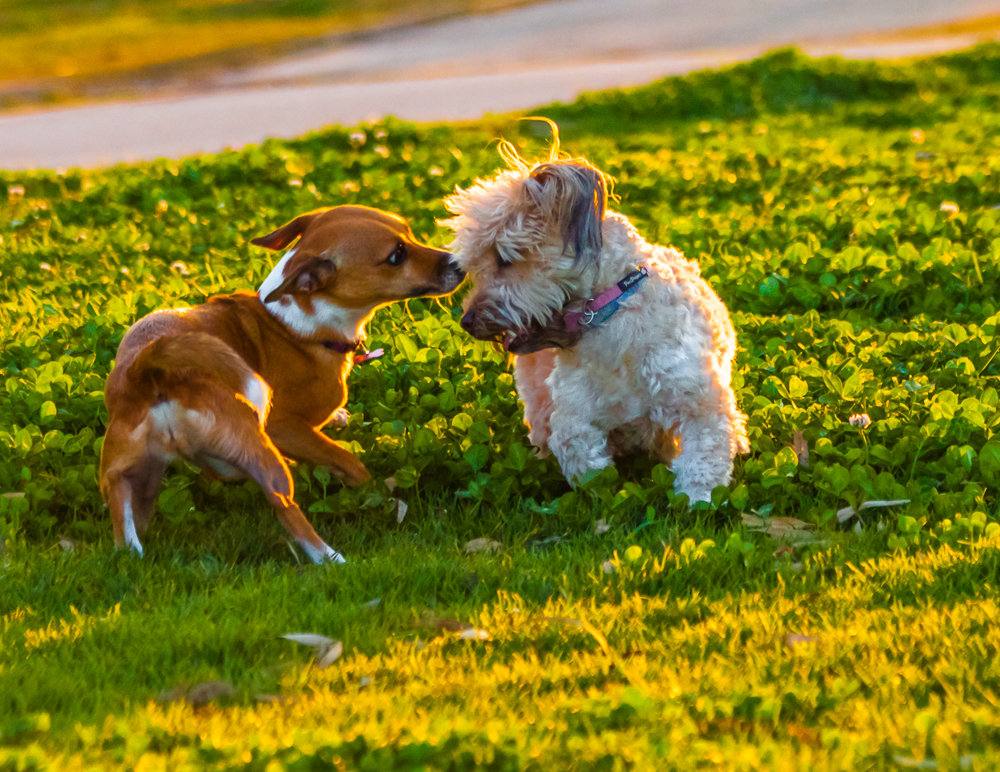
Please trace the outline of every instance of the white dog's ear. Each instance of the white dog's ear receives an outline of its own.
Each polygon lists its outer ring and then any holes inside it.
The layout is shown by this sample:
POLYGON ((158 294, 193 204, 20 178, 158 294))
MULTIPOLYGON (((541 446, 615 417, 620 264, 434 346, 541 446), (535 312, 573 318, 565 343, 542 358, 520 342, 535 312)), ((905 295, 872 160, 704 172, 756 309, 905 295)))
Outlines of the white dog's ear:
POLYGON ((575 259, 593 259, 600 253, 603 243, 601 227, 605 212, 607 197, 607 188, 604 176, 601 172, 588 164, 576 161, 557 162, 539 164, 531 172, 525 185, 526 191, 538 208, 544 212, 550 212, 561 229, 565 245, 572 247, 575 259))

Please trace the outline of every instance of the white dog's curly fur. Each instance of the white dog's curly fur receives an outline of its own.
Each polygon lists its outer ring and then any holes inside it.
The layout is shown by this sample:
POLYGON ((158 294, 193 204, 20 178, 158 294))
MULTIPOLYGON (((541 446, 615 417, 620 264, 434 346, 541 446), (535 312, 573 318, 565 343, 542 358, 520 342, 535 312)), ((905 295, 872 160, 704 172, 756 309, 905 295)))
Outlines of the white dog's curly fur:
POLYGON ((502 341, 516 355, 514 373, 532 444, 553 453, 571 484, 587 473, 610 465, 615 454, 645 448, 673 466, 676 490, 693 500, 709 501, 712 488, 730 482, 734 454, 747 452, 746 417, 737 407, 730 380, 736 337, 726 308, 693 263, 675 249, 647 243, 624 216, 606 210, 607 189, 604 175, 584 160, 552 160, 528 168, 507 145, 501 149, 511 168, 456 192, 444 202, 454 217, 444 223, 454 230, 453 248, 460 266, 471 275, 474 285, 464 304, 463 328, 479 339, 502 341), (643 264, 650 274, 633 295, 622 300, 619 310, 600 325, 576 331, 567 328, 563 318, 643 264))

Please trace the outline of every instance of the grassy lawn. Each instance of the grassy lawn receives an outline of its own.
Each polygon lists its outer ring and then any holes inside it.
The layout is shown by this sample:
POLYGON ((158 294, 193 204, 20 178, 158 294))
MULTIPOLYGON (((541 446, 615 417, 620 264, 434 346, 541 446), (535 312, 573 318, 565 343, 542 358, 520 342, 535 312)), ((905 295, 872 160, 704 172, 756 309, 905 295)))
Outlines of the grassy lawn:
POLYGON ((712 505, 693 509, 672 493, 670 471, 640 458, 570 491, 553 460, 530 454, 505 357, 459 330, 459 299, 414 302, 378 314, 369 337, 389 355, 354 368, 348 425, 334 435, 356 447, 376 480, 346 491, 321 470, 295 467, 297 497, 324 538, 350 558, 346 566, 315 567, 290 545, 259 492, 248 485, 210 482, 181 467, 168 476, 142 560, 115 551, 94 478, 104 419, 101 391, 119 340, 129 322, 155 308, 198 302, 211 293, 258 285, 273 259, 247 242, 301 211, 349 201, 398 210, 432 243, 444 244, 442 196, 498 167, 495 137, 506 136, 529 158, 547 149, 537 125, 502 116, 470 124, 418 126, 390 120, 217 155, 86 172, 0 172, 0 537, 0 768, 297 768, 688 769, 994 769, 1000 766, 1000 675, 997 585, 1000 574, 1000 334, 1000 95, 1000 45, 904 65, 809 60, 787 50, 721 72, 705 72, 539 110, 560 122, 565 149, 588 157, 616 178, 617 204, 646 235, 695 257, 732 312, 740 344, 734 383, 753 447, 712 505), (319 651, 281 636, 309 632, 340 643, 319 651), (861 429, 847 419, 863 412, 872 423, 861 429))

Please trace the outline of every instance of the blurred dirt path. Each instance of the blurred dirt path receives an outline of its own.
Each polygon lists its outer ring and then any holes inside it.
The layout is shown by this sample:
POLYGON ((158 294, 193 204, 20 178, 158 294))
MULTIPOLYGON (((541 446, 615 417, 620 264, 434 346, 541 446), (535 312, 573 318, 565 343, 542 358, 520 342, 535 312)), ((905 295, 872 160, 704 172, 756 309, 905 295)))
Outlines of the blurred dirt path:
POLYGON ((91 167, 161 157, 177 157, 240 147, 271 137, 291 137, 332 124, 350 125, 388 115, 416 121, 464 120, 572 99, 580 92, 641 84, 660 77, 747 59, 779 46, 796 44, 809 54, 895 58, 950 50, 974 44, 980 36, 944 34, 946 21, 1000 13, 1000 0, 739 0, 556 0, 497 13, 458 18, 425 26, 374 33, 328 50, 309 53, 242 71, 221 73, 197 94, 0 115, 0 169, 91 167), (942 34, 897 35, 893 30, 941 25, 942 34))

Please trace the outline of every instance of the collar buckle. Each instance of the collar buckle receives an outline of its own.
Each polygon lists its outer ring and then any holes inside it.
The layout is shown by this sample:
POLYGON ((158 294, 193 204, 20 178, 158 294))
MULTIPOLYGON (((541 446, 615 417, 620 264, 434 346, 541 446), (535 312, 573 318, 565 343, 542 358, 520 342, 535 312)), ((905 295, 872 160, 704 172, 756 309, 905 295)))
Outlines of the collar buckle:
POLYGON ((573 331, 583 328, 596 328, 616 313, 620 306, 621 301, 634 294, 639 288, 648 275, 648 269, 646 265, 642 265, 632 271, 621 280, 585 302, 583 310, 578 312, 571 312, 564 315, 564 322, 567 330, 573 331))

